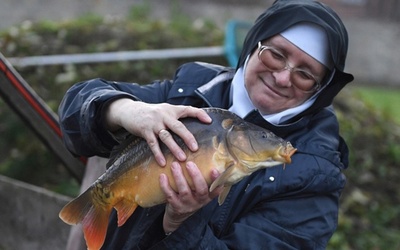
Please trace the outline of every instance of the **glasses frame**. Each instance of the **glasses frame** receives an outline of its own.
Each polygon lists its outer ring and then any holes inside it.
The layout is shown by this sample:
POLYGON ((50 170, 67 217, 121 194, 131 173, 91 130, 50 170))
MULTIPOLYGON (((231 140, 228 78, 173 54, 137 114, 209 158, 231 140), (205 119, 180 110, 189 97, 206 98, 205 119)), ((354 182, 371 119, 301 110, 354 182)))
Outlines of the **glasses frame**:
POLYGON ((301 72, 310 77, 310 79, 314 80, 314 86, 309 90, 305 90, 300 88, 295 84, 297 83, 292 82, 292 85, 297 89, 305 93, 311 93, 317 91, 318 91, 321 86, 321 84, 317 77, 310 72, 304 70, 299 68, 293 67, 290 66, 287 57, 282 54, 279 50, 272 46, 264 45, 259 40, 258 45, 258 58, 261 63, 269 70, 272 72, 280 72, 284 70, 288 70, 291 73, 298 71, 296 72, 301 72), (285 63, 285 66, 281 69, 276 70, 272 69, 266 65, 265 64, 261 58, 261 54, 266 50, 270 50, 277 54, 283 58, 285 63))

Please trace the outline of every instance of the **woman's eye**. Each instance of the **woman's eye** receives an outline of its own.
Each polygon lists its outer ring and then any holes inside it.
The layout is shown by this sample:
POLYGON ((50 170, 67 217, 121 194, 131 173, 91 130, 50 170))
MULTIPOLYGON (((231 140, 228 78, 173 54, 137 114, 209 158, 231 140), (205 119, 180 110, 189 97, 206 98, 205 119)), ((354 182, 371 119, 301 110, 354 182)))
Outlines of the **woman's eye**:
POLYGON ((304 79, 309 80, 314 80, 313 76, 309 73, 305 71, 297 71, 299 76, 304 79))
POLYGON ((275 51, 271 51, 271 53, 273 58, 281 61, 285 61, 285 57, 281 54, 275 51))

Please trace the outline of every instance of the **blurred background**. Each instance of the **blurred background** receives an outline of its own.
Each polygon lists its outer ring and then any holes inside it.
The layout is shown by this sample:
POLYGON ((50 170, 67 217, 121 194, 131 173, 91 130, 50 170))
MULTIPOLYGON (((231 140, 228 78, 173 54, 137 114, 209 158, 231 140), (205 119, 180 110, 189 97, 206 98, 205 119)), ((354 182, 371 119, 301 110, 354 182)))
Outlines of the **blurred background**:
MULTIPOLYGON (((0 11, 0 52, 52 111, 56 112, 63 95, 73 83, 96 77, 129 82, 148 83, 153 80, 171 78, 176 68, 183 63, 196 60, 229 65, 226 48, 227 24, 232 19, 245 22, 253 22, 262 11, 271 5, 273 1, 207 0, 188 1, 182 0, 152 0, 148 1, 124 0, 68 0, 2 0, 0 11), (87 53, 121 52, 165 50, 173 48, 179 49, 204 48, 206 52, 188 56, 182 51, 168 60, 164 58, 114 60, 103 62, 85 62, 67 61, 51 63, 48 57, 35 61, 33 57, 56 55, 73 55, 87 53)), ((400 0, 323 0, 341 16, 349 32, 350 42, 346 71, 355 74, 355 79, 337 98, 335 105, 341 125, 341 133, 348 143, 351 151, 350 166, 344 173, 348 178, 348 183, 342 197, 338 230, 331 239, 328 249, 400 249, 400 155, 400 81, 398 75, 400 64, 400 51, 397 46, 400 35, 400 0)), ((0 228, 0 250, 25 249, 63 249, 68 238, 69 226, 63 224, 57 217, 59 209, 71 198, 79 194, 80 180, 65 164, 31 129, 28 121, 21 119, 4 100, 0 98, 0 198, 3 202, 0 206, 0 223, 5 226, 0 228)))

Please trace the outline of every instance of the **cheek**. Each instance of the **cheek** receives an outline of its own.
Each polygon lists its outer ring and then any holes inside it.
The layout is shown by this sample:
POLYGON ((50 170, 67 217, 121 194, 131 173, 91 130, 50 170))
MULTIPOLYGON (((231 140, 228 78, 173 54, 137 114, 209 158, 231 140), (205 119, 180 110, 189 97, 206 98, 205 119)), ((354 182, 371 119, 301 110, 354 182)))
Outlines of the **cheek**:
POLYGON ((293 97, 290 99, 293 99, 293 103, 297 104, 296 106, 301 104, 303 103, 310 98, 313 94, 311 93, 306 93, 302 92, 299 90, 294 90, 293 93, 293 97))
POLYGON ((244 83, 247 91, 249 91, 254 85, 256 81, 255 81, 257 76, 255 75, 257 74, 252 74, 251 72, 247 72, 249 73, 244 76, 244 83))
POLYGON ((252 54, 254 55, 250 57, 246 66, 244 77, 246 87, 253 86, 257 81, 258 76, 265 70, 259 62, 257 56, 258 55, 252 54))

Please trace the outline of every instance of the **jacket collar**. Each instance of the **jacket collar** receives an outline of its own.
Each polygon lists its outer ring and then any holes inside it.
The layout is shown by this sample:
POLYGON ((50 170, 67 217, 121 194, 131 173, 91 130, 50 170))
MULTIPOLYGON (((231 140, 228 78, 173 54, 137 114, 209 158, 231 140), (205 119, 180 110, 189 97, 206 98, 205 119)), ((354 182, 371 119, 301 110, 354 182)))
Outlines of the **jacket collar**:
POLYGON ((235 74, 234 69, 230 68, 226 68, 228 69, 223 71, 207 83, 201 86, 194 91, 208 106, 213 107, 226 108, 232 105, 231 90, 231 82, 235 74))

